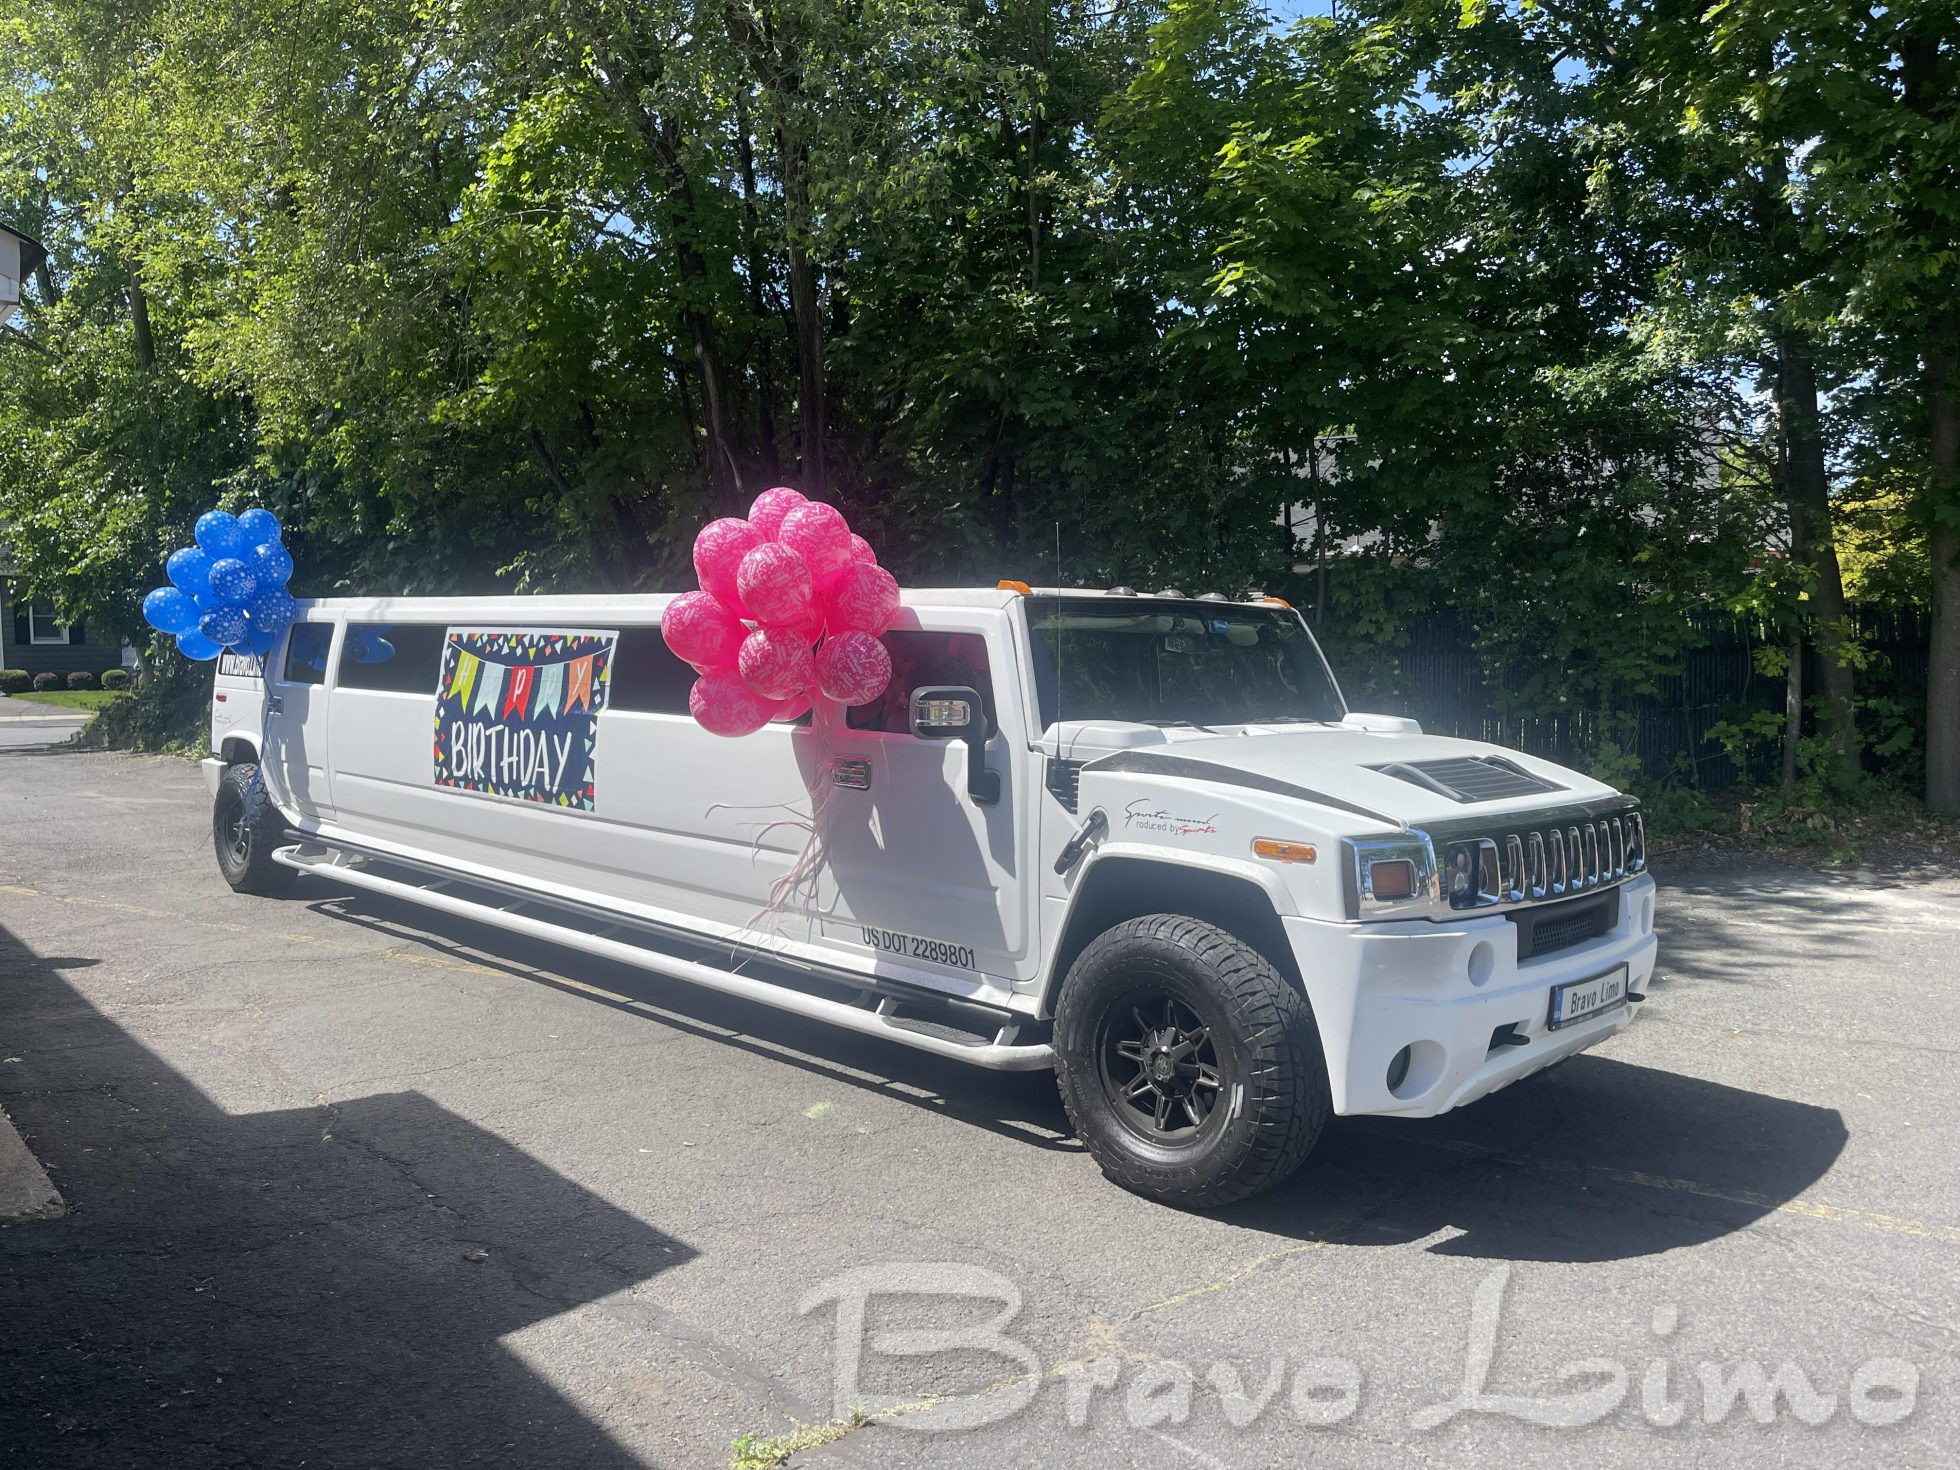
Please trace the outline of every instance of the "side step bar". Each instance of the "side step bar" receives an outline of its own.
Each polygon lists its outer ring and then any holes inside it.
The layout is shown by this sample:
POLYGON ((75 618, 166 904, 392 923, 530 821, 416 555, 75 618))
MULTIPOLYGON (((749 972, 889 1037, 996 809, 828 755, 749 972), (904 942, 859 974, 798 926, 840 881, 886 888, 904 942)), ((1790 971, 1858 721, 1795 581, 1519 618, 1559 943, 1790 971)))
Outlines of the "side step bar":
POLYGON ((383 876, 341 860, 340 853, 303 850, 299 844, 276 849, 272 859, 284 866, 559 945, 839 1027, 987 1069, 1006 1071, 1042 1071, 1054 1067, 1053 1047, 1045 1043, 1012 1044, 1016 1025, 1003 1025, 992 1043, 964 1043, 907 1027, 892 1013, 895 1000, 886 999, 873 1010, 805 993, 707 965, 383 876))

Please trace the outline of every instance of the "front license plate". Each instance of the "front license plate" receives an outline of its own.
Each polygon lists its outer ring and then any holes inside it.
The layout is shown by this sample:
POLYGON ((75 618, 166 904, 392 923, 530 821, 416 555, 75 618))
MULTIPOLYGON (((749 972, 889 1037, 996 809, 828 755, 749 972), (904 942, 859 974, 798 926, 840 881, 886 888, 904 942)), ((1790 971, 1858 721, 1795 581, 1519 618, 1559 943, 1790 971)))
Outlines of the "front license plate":
POLYGON ((1549 1029, 1555 1030, 1620 1005, 1626 1001, 1628 985, 1628 968, 1623 966, 1604 975, 1556 986, 1551 991, 1548 1019, 1549 1029))

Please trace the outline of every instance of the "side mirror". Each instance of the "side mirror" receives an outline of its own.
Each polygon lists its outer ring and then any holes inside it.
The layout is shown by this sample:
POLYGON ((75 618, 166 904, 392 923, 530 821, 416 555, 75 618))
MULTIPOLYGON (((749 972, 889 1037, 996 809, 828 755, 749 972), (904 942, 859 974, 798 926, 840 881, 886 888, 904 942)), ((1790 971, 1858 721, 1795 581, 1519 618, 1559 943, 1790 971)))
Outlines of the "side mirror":
POLYGON ((909 721, 913 737, 925 740, 963 739, 968 748, 968 793, 975 804, 992 805, 1000 801, 1001 785, 999 774, 985 768, 985 746, 988 736, 985 706, 976 690, 967 686, 924 686, 911 690, 909 701, 909 721))

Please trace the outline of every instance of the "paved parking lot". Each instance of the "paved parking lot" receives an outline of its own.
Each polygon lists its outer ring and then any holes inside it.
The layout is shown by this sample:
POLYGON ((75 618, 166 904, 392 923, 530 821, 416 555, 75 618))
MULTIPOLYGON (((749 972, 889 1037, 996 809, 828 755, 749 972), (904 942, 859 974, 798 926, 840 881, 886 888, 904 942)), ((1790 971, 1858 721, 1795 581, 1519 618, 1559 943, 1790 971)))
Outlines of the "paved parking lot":
POLYGON ((1646 1017, 1609 1046, 1443 1120, 1339 1122, 1291 1185, 1218 1216, 1185 1215, 1115 1191, 1068 1136, 1050 1078, 988 1076, 321 884, 281 902, 231 896, 212 867, 201 779, 186 762, 71 753, 25 740, 0 750, 0 1100, 70 1203, 67 1217, 0 1229, 0 1443, 16 1465, 727 1465, 733 1438, 825 1423, 850 1404, 901 1409, 796 1457, 815 1466, 1556 1464, 1663 1459, 1720 1465, 1952 1463, 1960 1434, 1953 1356, 1960 1300, 1958 880, 1912 883, 1855 875, 1665 875, 1662 964, 1646 1017))

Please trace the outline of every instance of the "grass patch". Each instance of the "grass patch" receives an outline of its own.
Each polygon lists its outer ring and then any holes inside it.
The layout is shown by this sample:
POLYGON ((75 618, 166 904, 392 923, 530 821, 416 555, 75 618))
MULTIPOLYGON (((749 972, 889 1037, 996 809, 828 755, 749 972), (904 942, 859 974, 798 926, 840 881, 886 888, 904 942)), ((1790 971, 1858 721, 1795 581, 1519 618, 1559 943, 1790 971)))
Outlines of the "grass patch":
POLYGON ((750 1433, 741 1434, 731 1444, 730 1470, 771 1470, 782 1465, 795 1453, 832 1442, 871 1421, 865 1410, 853 1408, 847 1420, 818 1425, 797 1425, 790 1433, 766 1438, 750 1433))
POLYGON ((213 665, 192 663, 168 654, 145 685, 129 695, 109 695, 111 702, 101 708, 95 719, 73 738, 83 748, 173 754, 196 758, 208 755, 213 665))
POLYGON ((88 710, 99 710, 129 695, 123 692, 100 690, 51 690, 10 696, 20 702, 48 706, 88 710))

